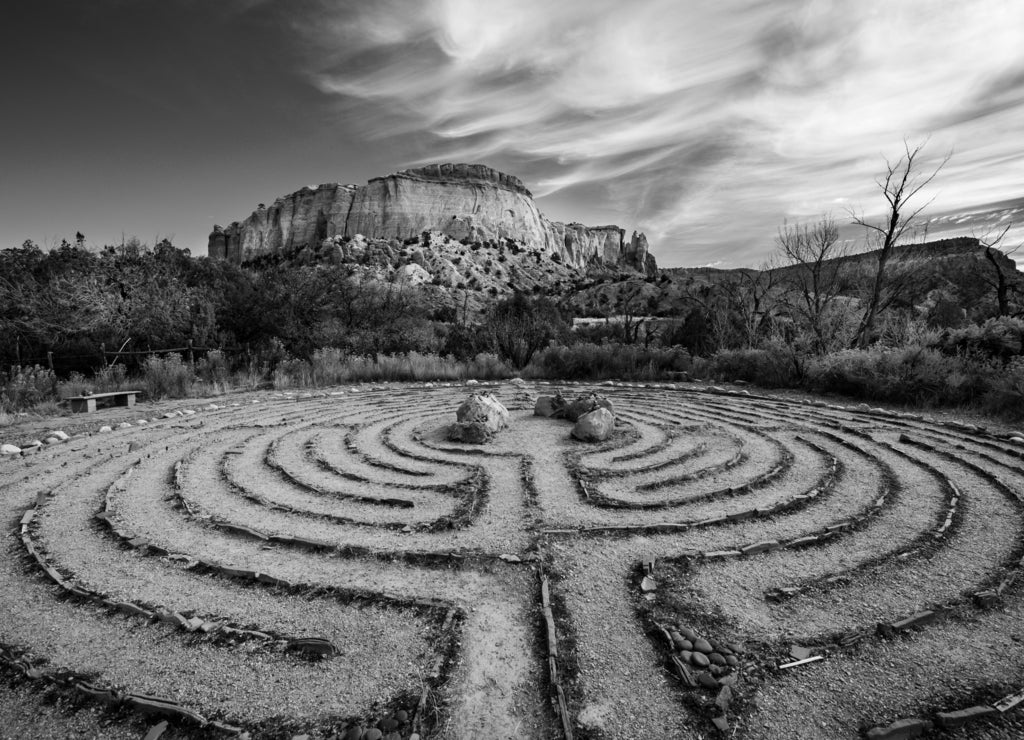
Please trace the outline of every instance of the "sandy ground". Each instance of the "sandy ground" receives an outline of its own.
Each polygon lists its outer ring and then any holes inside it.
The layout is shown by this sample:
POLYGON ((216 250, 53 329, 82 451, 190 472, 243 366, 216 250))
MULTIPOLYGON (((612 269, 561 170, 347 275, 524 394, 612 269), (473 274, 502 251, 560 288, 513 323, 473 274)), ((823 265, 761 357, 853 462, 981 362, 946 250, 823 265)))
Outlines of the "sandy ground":
MULTIPOLYGON (((620 425, 611 443, 591 447, 570 439, 570 423, 532 416, 527 398, 552 390, 546 383, 492 388, 513 410, 513 425, 482 448, 446 442, 445 426, 471 387, 434 385, 331 389, 315 393, 257 393, 26 422, 0 435, 19 443, 59 428, 76 436, 25 458, 0 460, 0 514, 9 533, 39 493, 44 493, 33 534, 52 564, 80 584, 120 599, 221 618, 281 634, 326 636, 342 654, 317 664, 245 644, 227 647, 60 598, 24 557, 19 538, 6 539, 0 574, 8 598, 0 604, 0 640, 24 646, 56 666, 95 673, 100 681, 172 697, 201 712, 251 726, 285 719, 321 738, 354 717, 367 721, 401 705, 413 709, 425 684, 433 686, 434 736, 448 738, 556 738, 562 735, 550 702, 538 585, 538 553, 552 573, 567 704, 581 738, 707 737, 712 727, 664 667, 665 650, 647 637, 634 575, 641 558, 672 559, 693 551, 731 549, 762 541, 794 539, 872 510, 864 525, 813 547, 705 563, 660 585, 653 602, 665 609, 684 602, 713 614, 719 636, 765 645, 768 652, 791 641, 808 644, 836 630, 867 628, 932 606, 960 603, 955 614, 897 641, 868 644, 805 668, 741 684, 745 709, 729 718, 742 737, 857 737, 862 728, 1024 686, 1020 587, 1011 588, 994 611, 975 610, 963 596, 1004 576, 1021 551, 1024 463, 1010 443, 915 418, 864 414, 858 407, 810 406, 803 397, 714 395, 685 388, 598 386, 614 400, 620 425), (383 596, 354 602, 329 596, 305 598, 187 570, 187 557, 248 569, 296 582, 383 596), (425 598, 457 610, 456 657, 441 680, 431 676, 439 656, 440 619, 412 603, 425 598), (127 550, 91 519, 108 498, 116 525, 185 558, 163 558, 127 550), (787 512, 698 526, 673 534, 651 534, 643 527, 662 522, 697 522, 789 502, 811 490, 818 495, 787 512), (308 538, 330 546, 321 552, 239 536, 210 525, 224 521, 272 534, 308 538), (924 550, 901 558, 940 525, 949 507, 948 479, 960 494, 952 529, 924 550), (810 587, 782 604, 765 601, 765 590, 796 584, 810 587), (902 442, 901 433, 935 446, 934 452, 902 442), (602 525, 628 528, 613 534, 578 531, 602 525), (818 587, 818 580, 835 574, 841 582, 818 587), (132 426, 100 434, 101 424, 132 426), (998 475, 994 482, 971 465, 998 475)), ((101 727, 94 713, 51 710, 39 713, 39 736, 125 736, 122 726, 101 727)), ((25 710, 0 709, 11 727, 27 727, 25 710)), ((0 690, 19 697, 28 689, 7 680, 0 690)), ((1005 737, 1006 722, 984 737, 1005 737)))

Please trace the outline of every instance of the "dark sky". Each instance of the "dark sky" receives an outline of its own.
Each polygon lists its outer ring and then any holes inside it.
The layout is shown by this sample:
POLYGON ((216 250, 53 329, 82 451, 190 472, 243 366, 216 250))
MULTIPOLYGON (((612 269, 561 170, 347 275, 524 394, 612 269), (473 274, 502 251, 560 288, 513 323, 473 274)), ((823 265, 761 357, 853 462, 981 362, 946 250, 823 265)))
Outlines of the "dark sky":
POLYGON ((849 208, 874 214, 880 203, 872 181, 904 143, 930 137, 923 166, 933 166, 951 149, 954 156, 929 190, 933 233, 970 232, 1024 218, 1024 18, 1024 4, 1016 0, 865 0, 855 3, 833 0, 560 0, 386 0, 335 2, 324 0, 34 0, 6 6, 0 29, 0 71, 4 100, 0 149, 0 247, 14 246, 29 238, 49 247, 81 230, 94 247, 135 235, 149 243, 163 236, 202 255, 211 225, 242 219, 257 205, 311 183, 355 182, 430 161, 482 162, 522 177, 549 217, 643 229, 661 265, 752 265, 767 257, 777 225, 833 211, 841 221, 849 208))

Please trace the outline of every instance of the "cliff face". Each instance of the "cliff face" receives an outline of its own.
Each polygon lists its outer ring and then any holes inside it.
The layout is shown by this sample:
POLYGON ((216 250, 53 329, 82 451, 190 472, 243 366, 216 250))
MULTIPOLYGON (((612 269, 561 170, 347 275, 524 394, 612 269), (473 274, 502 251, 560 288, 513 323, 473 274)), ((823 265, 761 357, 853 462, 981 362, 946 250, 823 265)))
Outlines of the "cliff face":
POLYGON ((539 212, 530 193, 519 179, 482 165, 446 164, 424 167, 370 180, 365 186, 327 184, 301 190, 278 199, 269 207, 261 206, 246 219, 224 228, 215 225, 209 239, 209 256, 239 262, 265 254, 295 249, 304 245, 316 245, 334 236, 353 237, 359 234, 372 239, 408 239, 426 231, 439 231, 456 240, 482 241, 507 239, 551 255, 556 254, 566 263, 581 269, 595 265, 653 273, 657 270, 645 236, 634 232, 630 240, 618 226, 589 227, 550 221, 539 212))

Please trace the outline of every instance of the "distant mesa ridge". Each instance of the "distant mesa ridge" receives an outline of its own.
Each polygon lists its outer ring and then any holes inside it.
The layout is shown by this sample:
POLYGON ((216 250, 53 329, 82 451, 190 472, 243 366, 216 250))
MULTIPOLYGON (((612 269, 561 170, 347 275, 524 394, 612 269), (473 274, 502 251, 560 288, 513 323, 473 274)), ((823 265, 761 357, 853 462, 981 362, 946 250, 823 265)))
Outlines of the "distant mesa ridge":
POLYGON ((267 208, 261 204, 247 219, 224 228, 215 225, 208 241, 209 256, 239 263, 267 254, 293 251, 303 246, 315 246, 327 239, 360 235, 370 239, 409 239, 427 231, 438 231, 458 241, 514 240, 524 247, 559 256, 562 261, 577 268, 601 267, 655 274, 657 267, 644 234, 635 232, 627 240, 625 230, 615 225, 593 227, 550 221, 538 210, 531 194, 520 179, 479 164, 436 164, 371 179, 365 186, 330 184, 304 188, 278 199, 267 208))

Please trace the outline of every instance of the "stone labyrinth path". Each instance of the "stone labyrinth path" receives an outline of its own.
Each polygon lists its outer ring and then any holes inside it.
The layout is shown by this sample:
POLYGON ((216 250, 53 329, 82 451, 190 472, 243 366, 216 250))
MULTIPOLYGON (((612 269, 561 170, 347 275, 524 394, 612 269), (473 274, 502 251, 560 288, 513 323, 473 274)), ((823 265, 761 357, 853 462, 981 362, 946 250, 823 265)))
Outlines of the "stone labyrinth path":
MULTIPOLYGON (((97 737, 120 737, 117 722, 172 722, 168 737, 230 736, 339 738, 677 738, 714 736, 851 738, 898 720, 990 704, 1024 686, 1024 601, 1015 580, 1024 552, 1024 447, 973 427, 932 422, 917 416, 704 389, 618 384, 593 387, 616 405, 617 433, 601 446, 574 442, 567 422, 532 416, 534 398, 554 389, 544 383, 488 386, 512 412, 512 426, 483 448, 448 443, 444 431, 470 387, 401 385, 315 394, 263 394, 251 403, 213 407, 107 434, 78 437, 0 466, 4 539, 0 564, 3 697, 28 685, 77 697, 79 711, 112 718, 91 729, 97 737), (778 665, 821 656, 790 669, 778 665)), ((1020 709, 982 723, 999 737, 1020 709)), ((950 729, 943 737, 981 737, 950 729)))

